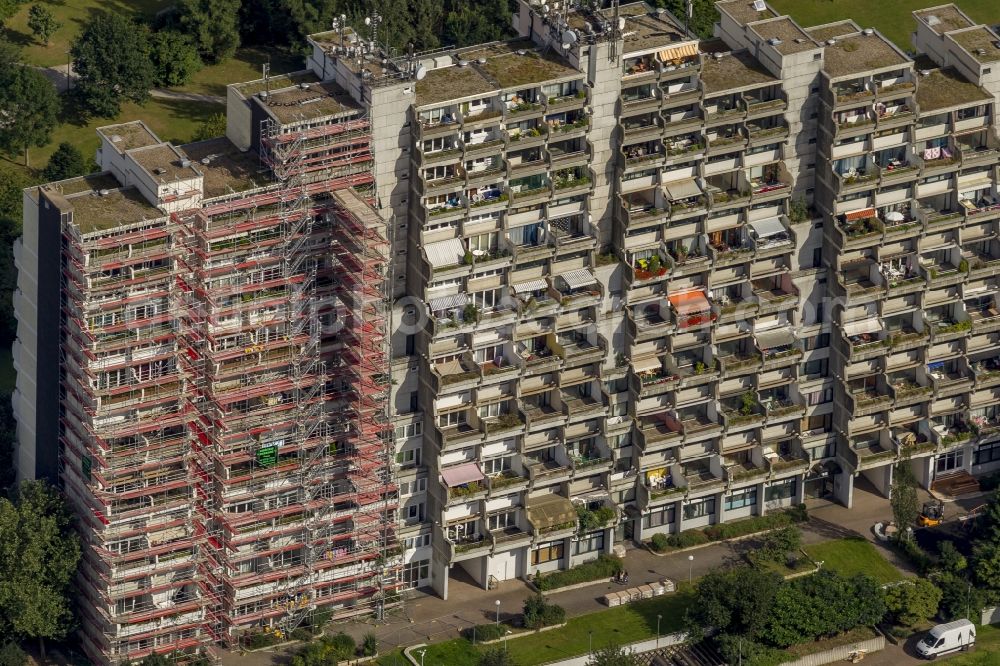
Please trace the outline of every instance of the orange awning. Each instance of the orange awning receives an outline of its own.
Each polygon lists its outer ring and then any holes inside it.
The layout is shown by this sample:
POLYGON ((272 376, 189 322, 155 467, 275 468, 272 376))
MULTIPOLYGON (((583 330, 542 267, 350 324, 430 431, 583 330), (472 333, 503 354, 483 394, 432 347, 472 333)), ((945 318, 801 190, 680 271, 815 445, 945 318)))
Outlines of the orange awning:
POLYGON ((871 218, 876 216, 876 210, 873 208, 866 208, 858 210, 845 213, 845 220, 848 222, 871 218))
POLYGON ((662 50, 658 53, 660 61, 664 62, 668 62, 690 57, 695 56, 699 53, 697 42, 692 42, 671 48, 662 50))
POLYGON ((669 300, 675 311, 680 315, 684 316, 699 313, 710 311, 710 304, 703 290, 694 290, 670 295, 669 300))

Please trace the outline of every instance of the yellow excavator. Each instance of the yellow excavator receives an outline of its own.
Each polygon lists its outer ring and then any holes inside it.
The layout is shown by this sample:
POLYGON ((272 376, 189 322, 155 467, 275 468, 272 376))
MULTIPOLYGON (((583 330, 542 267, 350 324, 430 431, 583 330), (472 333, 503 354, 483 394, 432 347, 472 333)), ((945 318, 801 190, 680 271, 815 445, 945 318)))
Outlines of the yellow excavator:
POLYGON ((932 500, 925 503, 922 508, 918 520, 918 524, 922 527, 934 527, 940 525, 943 521, 943 502, 936 500, 932 500))

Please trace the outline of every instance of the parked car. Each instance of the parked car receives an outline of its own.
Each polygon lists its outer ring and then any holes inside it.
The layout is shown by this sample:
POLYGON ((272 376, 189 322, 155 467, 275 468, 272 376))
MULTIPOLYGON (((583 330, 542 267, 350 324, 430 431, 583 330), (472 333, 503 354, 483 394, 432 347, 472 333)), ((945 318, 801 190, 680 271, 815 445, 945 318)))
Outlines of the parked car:
POLYGON ((968 650, 974 648, 976 637, 976 629, 974 624, 967 619, 961 619, 933 627, 916 645, 916 650, 919 655, 928 659, 932 659, 938 656, 961 650, 968 650))

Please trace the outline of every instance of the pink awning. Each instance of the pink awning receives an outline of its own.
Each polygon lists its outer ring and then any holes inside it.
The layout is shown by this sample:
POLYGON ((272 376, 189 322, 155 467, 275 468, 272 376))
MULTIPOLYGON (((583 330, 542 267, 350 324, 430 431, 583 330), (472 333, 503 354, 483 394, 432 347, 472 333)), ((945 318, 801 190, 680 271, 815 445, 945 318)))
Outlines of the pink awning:
POLYGON ((473 462, 470 462, 442 469, 441 474, 443 480, 446 486, 451 487, 455 487, 476 481, 480 481, 485 478, 477 464, 473 462))

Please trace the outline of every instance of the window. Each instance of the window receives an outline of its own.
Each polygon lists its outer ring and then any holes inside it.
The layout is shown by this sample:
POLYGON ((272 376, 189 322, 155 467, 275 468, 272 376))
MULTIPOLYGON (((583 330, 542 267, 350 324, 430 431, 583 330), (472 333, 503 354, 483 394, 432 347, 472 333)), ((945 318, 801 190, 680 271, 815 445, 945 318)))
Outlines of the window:
POLYGON ((808 394, 808 405, 813 406, 830 402, 833 400, 833 387, 829 387, 818 391, 808 394))
POLYGON ((757 502, 757 488, 753 486, 736 491, 725 497, 724 508, 726 511, 755 506, 757 502))
POLYGON ((808 417, 807 425, 807 429, 811 431, 830 432, 832 425, 832 414, 824 414, 822 415, 816 415, 808 417))
POLYGON ((404 468, 415 467, 420 466, 421 462, 421 448, 414 448, 412 449, 404 450, 397 454, 396 459, 397 464, 404 468))
POLYGON ((406 520, 408 522, 418 522, 424 520, 424 508, 425 504, 423 502, 419 502, 406 506, 404 509, 406 520))
POLYGON ((957 450, 939 456, 936 460, 936 470, 939 474, 964 467, 964 450, 957 450))
POLYGON ((446 413, 440 414, 438 418, 438 427, 445 428, 460 425, 466 423, 466 414, 465 410, 459 410, 446 413))
POLYGON ((822 446, 815 447, 807 450, 808 455, 812 461, 815 461, 835 456, 837 448, 836 440, 833 440, 822 446))
POLYGON ((801 369, 801 374, 805 375, 809 378, 826 376, 828 372, 828 359, 820 359, 816 360, 812 360, 802 364, 801 369))
POLYGON ((483 461, 483 473, 486 475, 495 475, 511 469, 511 465, 512 457, 508 456, 509 457, 502 457, 487 459, 483 461))
POLYGON ((411 589, 415 588, 419 585, 421 580, 426 580, 429 576, 429 569, 430 559, 424 559, 404 564, 402 570, 402 580, 405 587, 411 589))
POLYGON ((1000 441, 981 445, 974 451, 973 465, 980 465, 1000 461, 1000 441))
POLYGON ((427 481, 426 477, 420 477, 407 481, 401 481, 399 485, 399 494, 402 496, 411 495, 416 493, 425 492, 427 481))
POLYGON ((554 541, 542 544, 531 552, 531 564, 536 565, 548 562, 561 560, 564 553, 564 541, 554 541))
POLYGON ((409 537, 404 540, 404 546, 406 550, 411 550, 431 545, 431 533, 426 534, 421 534, 413 537, 409 537))
POLYGON ((769 486, 765 488, 765 501, 771 501, 794 498, 796 491, 797 479, 793 477, 788 479, 773 482, 769 486))
POLYGON ((672 525, 675 521, 675 505, 670 505, 665 507, 654 509, 648 514, 643 516, 643 528, 657 527, 665 525, 672 525))
POLYGON ((604 551, 604 539, 605 535, 603 529, 595 532, 585 535, 578 541, 574 543, 574 554, 579 555, 591 552, 600 551, 604 551))
POLYGON ((830 343, 830 333, 823 333, 819 335, 807 338, 804 341, 804 346, 805 352, 828 347, 830 343))
POLYGON ((683 508, 683 515, 685 520, 687 520, 714 515, 716 509, 714 496, 693 501, 687 504, 683 508))
POLYGON ((510 527, 517 527, 517 510, 510 510, 498 512, 487 517, 487 526, 490 531, 501 530, 510 527))
POLYGON ((418 436, 422 434, 422 422, 416 422, 395 427, 395 438, 399 440, 418 436))

